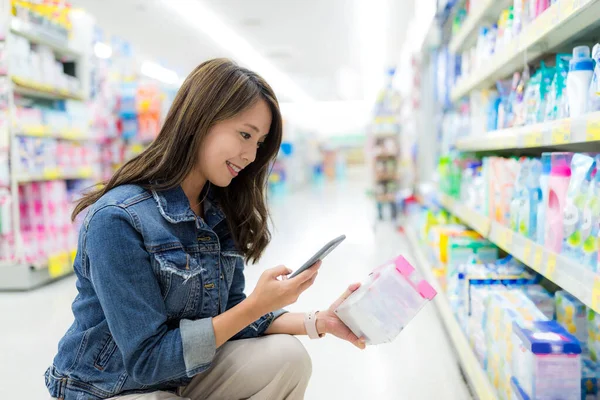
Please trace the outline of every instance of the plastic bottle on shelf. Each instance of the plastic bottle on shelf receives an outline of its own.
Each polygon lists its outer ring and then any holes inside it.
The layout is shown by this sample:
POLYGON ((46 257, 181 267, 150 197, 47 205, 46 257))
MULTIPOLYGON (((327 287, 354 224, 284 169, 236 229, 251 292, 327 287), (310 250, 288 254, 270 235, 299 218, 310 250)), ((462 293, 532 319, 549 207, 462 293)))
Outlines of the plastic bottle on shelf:
POLYGON ((581 250, 583 257, 582 263, 594 272, 598 272, 596 270, 598 259, 599 243, 597 238, 600 231, 600 175, 597 170, 600 164, 600 156, 595 156, 596 167, 592 174, 592 181, 587 191, 584 207, 582 227, 581 250))
POLYGON ((563 211, 565 207, 566 197, 571 175, 571 167, 570 165, 573 153, 553 153, 551 157, 551 170, 548 182, 548 194, 546 214, 546 220, 547 224, 545 228, 546 233, 545 238, 545 247, 550 250, 559 253, 561 252, 564 233, 563 224, 563 211))
POLYGON ((574 154, 571 165, 571 177, 565 202, 563 214, 564 240, 562 251, 567 257, 574 259, 580 262, 583 257, 583 253, 579 250, 582 243, 582 227, 585 202, 585 198, 589 188, 593 171, 595 167, 595 159, 585 154, 574 154))
POLYGON ((600 111, 600 43, 597 43, 593 48, 592 53, 592 57, 595 62, 595 68, 593 76, 589 90, 589 111, 591 112, 600 111))
POLYGON ((571 118, 578 117, 586 113, 590 86, 594 72, 594 62, 590 55, 590 48, 587 46, 578 46, 573 49, 573 56, 569 66, 569 73, 567 79, 567 92, 571 118))
POLYGON ((542 165, 542 169, 540 177, 540 181, 541 199, 538 205, 537 218, 537 228, 536 233, 537 239, 537 243, 544 244, 545 238, 545 233, 546 213, 548 197, 548 187, 549 177, 551 170, 551 153, 542 153, 541 161, 542 165))
POLYGON ((541 201, 540 179, 542 171, 542 165, 540 159, 531 159, 529 162, 528 172, 526 179, 526 195, 520 210, 519 221, 519 232, 526 237, 535 240, 537 236, 537 225, 539 205, 541 201))

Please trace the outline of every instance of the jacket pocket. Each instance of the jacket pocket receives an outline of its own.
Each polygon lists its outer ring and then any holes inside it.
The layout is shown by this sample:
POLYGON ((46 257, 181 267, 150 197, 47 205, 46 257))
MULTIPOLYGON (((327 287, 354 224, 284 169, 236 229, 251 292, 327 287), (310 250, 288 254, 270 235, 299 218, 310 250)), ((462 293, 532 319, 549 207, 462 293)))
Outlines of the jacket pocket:
POLYGON ((111 357, 117 348, 117 346, 111 334, 108 334, 108 338, 102 348, 95 360, 94 365, 98 370, 103 371, 111 357))
POLYGON ((238 262, 244 262, 243 256, 239 252, 235 251, 227 251, 225 252, 221 252, 221 261, 228 288, 232 288, 231 287, 236 266, 238 262))
POLYGON ((153 261, 155 272, 159 280, 162 295, 167 309, 168 317, 173 318, 193 318, 197 313, 197 309, 202 300, 202 273, 205 271, 197 259, 185 252, 183 248, 177 248, 153 253, 153 261))

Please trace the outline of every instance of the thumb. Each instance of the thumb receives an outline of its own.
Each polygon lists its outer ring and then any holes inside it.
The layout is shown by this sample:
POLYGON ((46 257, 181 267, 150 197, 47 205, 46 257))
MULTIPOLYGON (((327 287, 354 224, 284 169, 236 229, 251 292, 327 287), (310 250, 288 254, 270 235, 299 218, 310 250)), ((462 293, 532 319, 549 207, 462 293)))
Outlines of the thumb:
POLYGON ((354 292, 361 286, 361 283, 353 283, 355 284, 351 284, 345 292, 331 305, 330 310, 334 310, 338 307, 354 292))
POLYGON ((283 265, 281 265, 274 268, 270 269, 266 271, 268 276, 272 278, 276 278, 283 275, 287 275, 291 273, 291 269, 290 269, 283 265))

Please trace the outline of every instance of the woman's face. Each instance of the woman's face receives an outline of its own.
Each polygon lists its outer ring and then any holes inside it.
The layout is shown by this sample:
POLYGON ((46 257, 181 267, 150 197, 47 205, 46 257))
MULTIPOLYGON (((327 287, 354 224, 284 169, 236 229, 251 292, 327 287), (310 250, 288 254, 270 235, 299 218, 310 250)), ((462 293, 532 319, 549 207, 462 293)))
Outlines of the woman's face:
POLYGON ((270 129, 272 116, 268 105, 262 98, 252 106, 231 119, 220 122, 211 127, 200 149, 198 171, 209 182, 220 187, 228 186, 238 173, 255 160, 258 149, 264 141, 270 129))

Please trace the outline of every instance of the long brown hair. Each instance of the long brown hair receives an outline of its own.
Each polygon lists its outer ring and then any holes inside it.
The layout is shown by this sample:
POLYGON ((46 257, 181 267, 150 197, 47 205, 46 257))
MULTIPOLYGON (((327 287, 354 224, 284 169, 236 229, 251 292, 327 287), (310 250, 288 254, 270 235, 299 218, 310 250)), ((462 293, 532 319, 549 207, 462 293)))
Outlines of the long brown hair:
POLYGON ((72 215, 73 219, 114 187, 126 184, 137 184, 147 189, 166 190, 179 186, 198 161, 198 150, 209 130, 214 124, 233 117, 262 99, 268 104, 272 115, 272 123, 264 144, 257 152, 256 160, 247 167, 225 188, 214 188, 218 202, 226 215, 233 238, 247 261, 257 262, 271 238, 268 226, 268 211, 266 201, 267 180, 270 166, 280 148, 282 133, 282 120, 277 99, 272 89, 263 78, 227 59, 213 59, 198 66, 186 79, 177 93, 158 136, 146 150, 126 163, 103 186, 85 194, 75 207, 72 215))

